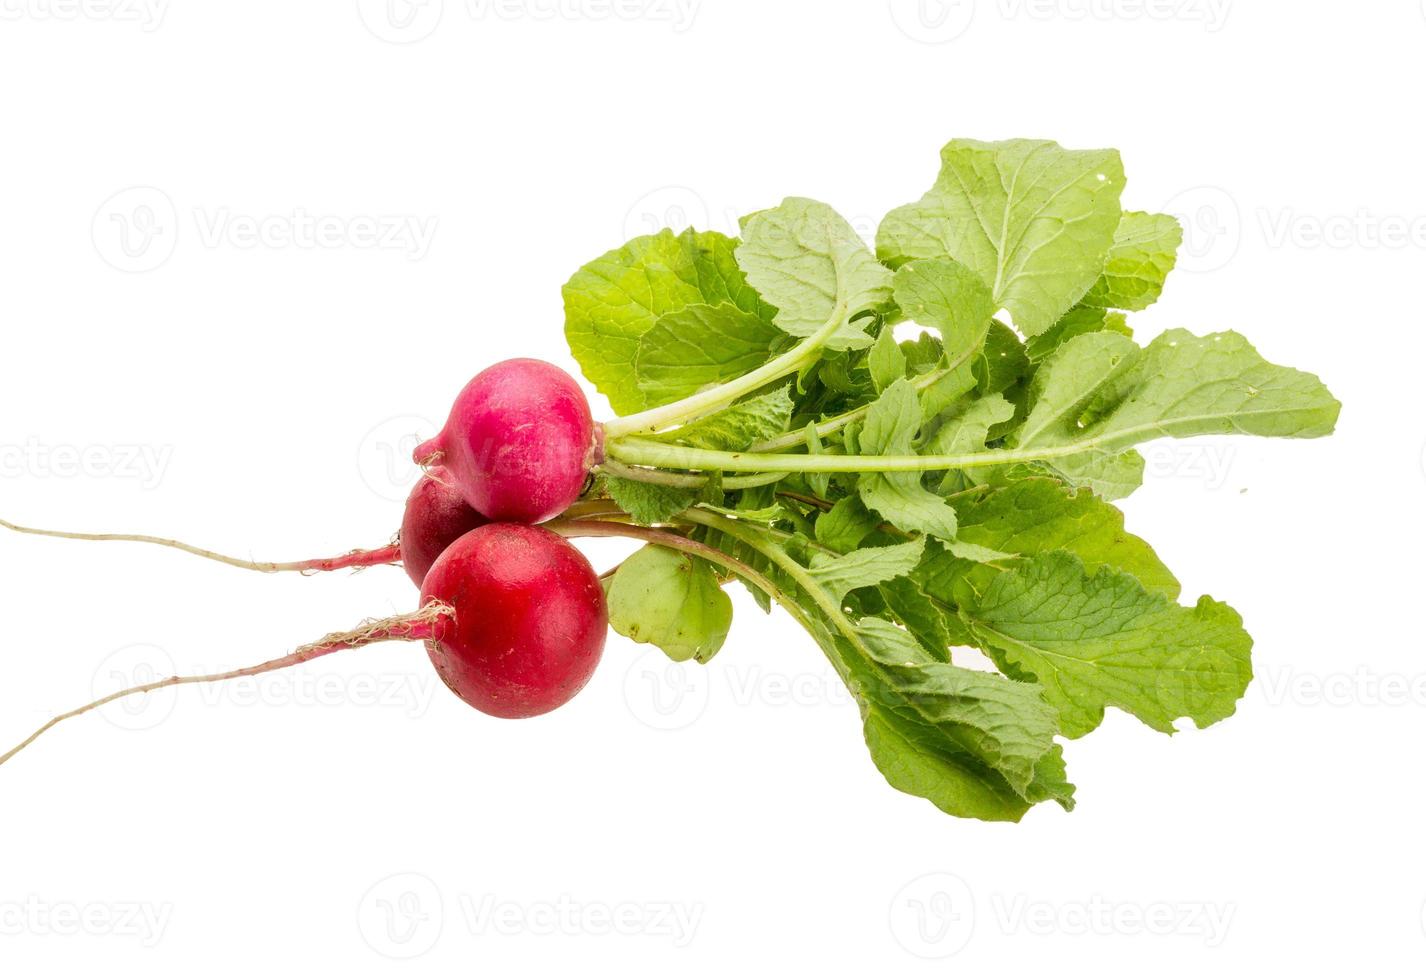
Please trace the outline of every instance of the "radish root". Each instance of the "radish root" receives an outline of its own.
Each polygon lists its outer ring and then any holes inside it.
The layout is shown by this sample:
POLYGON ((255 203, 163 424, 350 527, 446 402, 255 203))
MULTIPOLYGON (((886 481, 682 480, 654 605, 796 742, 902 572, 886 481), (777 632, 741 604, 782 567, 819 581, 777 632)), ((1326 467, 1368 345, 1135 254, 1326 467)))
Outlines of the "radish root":
POLYGON ((401 559, 399 543, 395 541, 377 549, 357 549, 338 557, 291 562, 258 562, 226 555, 171 539, 139 534, 84 533, 34 528, 16 524, 0 519, 0 526, 21 534, 73 540, 96 541, 113 541, 152 544, 177 550, 235 567, 267 573, 295 571, 305 574, 314 572, 400 563, 401 559))
POLYGON ((219 673, 200 675, 174 676, 115 692, 52 718, 19 744, 0 756, 1 766, 60 722, 82 715, 118 699, 178 685, 215 682, 257 675, 307 662, 330 653, 388 640, 426 640, 434 637, 439 619, 455 615, 452 606, 432 601, 415 612, 365 622, 353 630, 331 633, 314 642, 300 646, 287 655, 255 665, 219 673))

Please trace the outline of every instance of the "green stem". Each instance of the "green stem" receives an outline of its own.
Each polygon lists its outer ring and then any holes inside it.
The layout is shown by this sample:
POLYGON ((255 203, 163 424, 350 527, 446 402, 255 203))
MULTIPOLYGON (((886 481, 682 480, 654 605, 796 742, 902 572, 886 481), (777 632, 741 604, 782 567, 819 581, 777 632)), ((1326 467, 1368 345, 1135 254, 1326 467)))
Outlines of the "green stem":
POLYGON ((653 432, 693 421, 726 407, 741 397, 785 376, 796 373, 815 361, 828 340, 842 327, 846 317, 845 298, 839 298, 825 324, 790 350, 746 375, 705 391, 699 392, 678 401, 629 416, 608 421, 603 426, 606 441, 626 436, 653 432))
POLYGON ((669 531, 610 520, 565 521, 556 519, 542 526, 566 537, 627 537, 641 540, 704 559, 743 578, 767 594, 791 615, 794 620, 808 632, 813 632, 813 626, 803 609, 766 575, 720 550, 669 531))
MULTIPOLYGON (((840 606, 812 576, 809 571, 781 549, 768 546, 757 532, 751 532, 739 522, 713 513, 694 508, 680 514, 680 519, 705 526, 728 535, 762 554, 791 578, 813 601, 828 620, 857 650, 870 659, 871 655, 852 623, 840 606)), ((829 658, 844 680, 850 684, 850 678, 846 665, 828 649, 829 658)), ((816 637, 816 631, 804 622, 804 627, 816 637)))
MULTIPOLYGON (((835 502, 807 494, 789 491, 778 491, 776 495, 801 502, 825 511, 831 510, 835 502)), ((965 489, 942 495, 943 499, 950 500, 983 492, 989 489, 989 484, 979 484, 965 489)), ((890 527, 889 524, 882 527, 890 527)))
MULTIPOLYGON (((662 470, 624 465, 614 460, 606 459, 599 467, 600 471, 611 476, 634 481, 681 488, 700 489, 708 483, 708 477, 666 472, 662 470)), ((723 489, 729 491, 741 490, 777 482, 786 477, 785 473, 779 472, 741 477, 731 477, 723 481, 723 489)))
MULTIPOLYGON (((825 596, 825 592, 804 569, 783 552, 758 547, 757 543, 745 535, 739 539, 776 562, 792 577, 796 579, 801 587, 816 599, 820 593, 830 601, 830 596, 825 596), (795 566, 796 573, 788 565, 795 566)), ((853 631, 847 634, 849 640, 865 653, 864 644, 847 617, 839 611, 838 628, 853 631)), ((710 524, 698 519, 709 512, 695 508, 680 514, 680 519, 693 523, 710 524)), ((955 616, 956 610, 944 601, 928 595, 927 600, 945 614, 955 616)), ((841 556, 841 552, 813 541, 803 541, 803 545, 833 556, 841 556)), ((793 540, 796 536, 774 528, 766 528, 759 531, 787 541, 793 540)), ((716 528, 730 534, 724 526, 716 528)), ((819 603, 825 612, 827 607, 819 603)))
MULTIPOLYGON (((989 320, 985 329, 975 343, 971 344, 949 365, 917 376, 912 379, 912 385, 918 392, 930 387, 966 363, 982 346, 989 329, 989 320)), ((874 403, 869 403, 817 424, 815 429, 819 438, 827 436, 864 417, 874 403)), ((750 448, 751 452, 774 452, 804 444, 806 439, 805 430, 797 430, 756 444, 750 448)))
POLYGON ((628 464, 671 469, 732 472, 786 473, 803 472, 919 472, 999 465, 1050 459, 1081 454, 1094 447, 1085 443, 1054 447, 989 450, 979 452, 945 455, 868 456, 821 454, 778 454, 705 450, 671 445, 639 438, 626 438, 605 445, 609 457, 628 464))

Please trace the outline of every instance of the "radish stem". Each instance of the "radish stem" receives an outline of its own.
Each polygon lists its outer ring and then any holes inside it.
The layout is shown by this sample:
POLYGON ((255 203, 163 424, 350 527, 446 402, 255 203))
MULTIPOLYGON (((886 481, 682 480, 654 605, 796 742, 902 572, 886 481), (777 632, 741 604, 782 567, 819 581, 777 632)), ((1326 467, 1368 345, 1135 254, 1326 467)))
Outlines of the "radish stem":
MULTIPOLYGON (((600 471, 614 477, 664 486, 693 489, 703 488, 708 482, 707 476, 675 473, 644 467, 629 466, 607 458, 600 466, 600 471)), ((786 474, 778 472, 727 478, 722 483, 723 490, 730 492, 774 483, 784 478, 786 474)), ((565 516, 571 515, 569 510, 565 516)))
POLYGON ((840 298, 824 325, 791 349, 748 374, 708 390, 699 392, 678 401, 604 423, 603 428, 606 441, 633 434, 650 433, 693 421, 726 407, 738 399, 788 375, 796 373, 817 360, 827 342, 844 324, 847 314, 845 298, 840 298))
MULTIPOLYGON (((943 367, 934 369, 911 379, 912 386, 918 391, 925 390, 965 364, 981 348, 989 329, 989 321, 976 342, 968 346, 954 361, 943 367)), ((816 424, 815 429, 819 438, 827 436, 864 417, 874 403, 869 403, 816 424)), ((760 453, 778 451, 805 444, 806 436, 804 430, 797 430, 753 445, 749 451, 760 453)))
POLYGON ((549 529, 567 537, 630 537, 704 559, 741 577, 764 592, 780 605, 802 628, 812 631, 812 625, 798 603, 763 573, 716 548, 669 531, 624 523, 614 520, 569 521, 557 520, 544 525, 549 529))
POLYGON ((920 472, 1035 461, 1083 454, 1092 448, 1083 443, 1052 447, 996 450, 947 455, 861 456, 857 455, 727 452, 672 445, 647 439, 629 437, 608 443, 607 450, 610 458, 632 465, 686 470, 771 473, 818 472, 920 472))

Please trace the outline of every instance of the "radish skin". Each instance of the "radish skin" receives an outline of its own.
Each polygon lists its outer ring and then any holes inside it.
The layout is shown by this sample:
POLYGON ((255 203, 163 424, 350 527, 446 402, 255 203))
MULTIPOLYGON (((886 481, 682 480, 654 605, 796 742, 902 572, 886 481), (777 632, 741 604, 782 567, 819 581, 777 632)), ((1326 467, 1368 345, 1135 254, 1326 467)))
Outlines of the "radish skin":
POLYGON ((606 640, 608 620, 605 598, 597 573, 582 554, 558 534, 543 528, 512 524, 489 524, 467 533, 448 548, 433 565, 422 586, 422 603, 440 602, 455 608, 455 615, 441 619, 427 647, 432 662, 444 682, 457 696, 482 712, 504 718, 524 718, 546 713, 567 702, 584 687, 600 660, 606 640))
POLYGON ((497 363, 476 375, 457 396, 442 432, 417 447, 412 456, 423 467, 441 464, 450 472, 469 505, 492 521, 538 524, 559 515, 580 497, 591 468, 602 461, 602 430, 595 425, 585 395, 572 377, 554 365, 536 359, 514 359, 497 363))
POLYGON ((416 484, 407 499, 399 539, 400 559, 407 574, 418 589, 432 565, 450 544, 467 532, 486 523, 485 518, 469 505, 455 485, 453 476, 443 467, 436 466, 428 470, 416 484))

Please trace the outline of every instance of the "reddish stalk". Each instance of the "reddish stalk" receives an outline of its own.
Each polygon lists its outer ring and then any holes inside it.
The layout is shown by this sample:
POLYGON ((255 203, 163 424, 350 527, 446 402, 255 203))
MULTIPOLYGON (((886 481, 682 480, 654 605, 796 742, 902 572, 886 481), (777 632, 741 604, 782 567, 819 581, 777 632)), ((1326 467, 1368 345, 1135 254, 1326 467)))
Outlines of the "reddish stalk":
POLYGON ((312 560, 300 562, 278 563, 276 570, 295 570, 301 572, 333 571, 349 568, 361 568, 388 564, 393 565, 401 563, 401 552, 399 543, 394 543, 374 549, 359 549, 334 558, 312 560))
MULTIPOLYGON (((289 572, 310 573, 401 564, 402 558, 399 540, 377 548, 355 550, 336 557, 284 562, 257 561, 230 556, 173 539, 141 534, 97 533, 63 531, 29 527, 0 519, 0 526, 22 534, 69 540, 94 541, 111 541, 157 545, 235 567, 266 573, 289 572)), ((594 517, 621 516, 625 513, 612 500, 592 499, 575 502, 561 517, 574 519, 594 517)))

